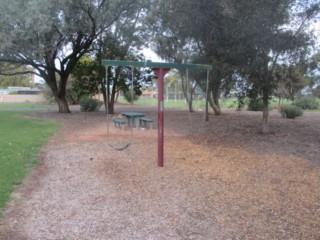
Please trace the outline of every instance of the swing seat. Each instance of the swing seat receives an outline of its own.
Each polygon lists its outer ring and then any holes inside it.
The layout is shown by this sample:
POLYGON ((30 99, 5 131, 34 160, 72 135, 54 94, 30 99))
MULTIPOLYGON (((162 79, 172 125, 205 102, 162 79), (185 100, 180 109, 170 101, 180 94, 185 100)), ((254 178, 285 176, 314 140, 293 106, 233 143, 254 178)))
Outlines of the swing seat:
POLYGON ((124 125, 127 124, 127 120, 122 118, 112 118, 113 123, 114 121, 115 127, 118 127, 122 129, 123 131, 124 129, 124 125))
POLYGON ((153 127, 153 122, 155 122, 151 119, 147 119, 149 118, 142 117, 141 119, 140 117, 140 125, 142 126, 146 126, 150 128, 148 129, 152 129, 153 127), (144 124, 141 124, 142 123, 144 124))

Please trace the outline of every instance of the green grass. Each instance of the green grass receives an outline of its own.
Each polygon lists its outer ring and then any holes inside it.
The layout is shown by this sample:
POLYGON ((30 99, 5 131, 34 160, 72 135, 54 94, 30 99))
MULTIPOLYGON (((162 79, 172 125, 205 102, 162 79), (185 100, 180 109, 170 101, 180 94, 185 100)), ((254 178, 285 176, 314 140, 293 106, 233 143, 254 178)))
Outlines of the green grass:
POLYGON ((24 102, 26 103, 0 103, 0 109, 13 108, 27 108, 31 109, 42 108, 53 108, 56 106, 48 104, 34 103, 30 103, 24 102))
MULTIPOLYGON (((236 98, 226 98, 222 99, 219 99, 220 107, 223 109, 237 109, 238 107, 238 102, 236 98)), ((165 107, 174 108, 184 109, 188 109, 188 107, 186 101, 181 99, 182 100, 171 100, 173 99, 168 100, 164 99, 164 103, 165 107)), ((152 106, 156 107, 158 103, 158 99, 156 98, 145 97, 141 97, 136 101, 134 103, 135 105, 152 106)), ((194 101, 193 99, 193 105, 194 109, 205 109, 205 101, 203 100, 199 100, 195 99, 194 101)), ((271 100, 270 101, 270 108, 274 108, 278 106, 278 100, 279 99, 275 98, 271 100)), ((283 100, 282 99, 281 104, 290 104, 293 102, 288 100, 283 100)), ((128 104, 124 98, 120 97, 119 100, 120 103, 128 104)), ((245 104, 244 109, 247 109, 247 104, 245 104)))
POLYGON ((14 189, 18 186, 26 175, 37 162, 40 149, 47 141, 49 137, 53 135, 60 127, 59 123, 51 121, 37 120, 28 118, 24 118, 17 116, 18 112, 4 111, 0 111, 0 131, 1 135, 0 140, 0 209, 4 207, 6 203, 10 198, 10 195, 14 189))
MULTIPOLYGON (((187 104, 185 100, 178 100, 180 99, 174 100, 168 100, 164 99, 164 103, 165 107, 173 108, 186 109, 188 108, 187 104)), ((135 105, 152 106, 156 107, 158 103, 158 99, 156 98, 145 97, 141 97, 136 101, 134 103, 135 105)), ((204 109, 205 107, 205 101, 203 100, 193 100, 193 105, 195 109, 204 109)), ((129 104, 127 101, 120 97, 119 100, 120 103, 129 104)))

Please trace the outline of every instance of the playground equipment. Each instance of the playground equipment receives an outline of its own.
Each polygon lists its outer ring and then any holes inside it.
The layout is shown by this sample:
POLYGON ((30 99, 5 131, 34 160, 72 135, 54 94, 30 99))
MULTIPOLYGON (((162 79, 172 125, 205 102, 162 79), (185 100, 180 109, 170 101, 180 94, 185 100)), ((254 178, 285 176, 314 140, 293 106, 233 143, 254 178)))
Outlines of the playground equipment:
MULTIPOLYGON (((164 77, 170 69, 200 69, 207 70, 207 85, 208 81, 209 71, 213 69, 211 65, 191 64, 182 63, 184 64, 176 63, 155 62, 149 61, 144 62, 136 61, 131 61, 109 60, 103 60, 102 62, 106 67, 113 66, 125 66, 133 68, 136 67, 142 67, 146 68, 148 67, 152 69, 158 78, 158 166, 163 168, 164 164, 164 77)), ((131 142, 126 148, 133 142, 131 138, 131 142)))

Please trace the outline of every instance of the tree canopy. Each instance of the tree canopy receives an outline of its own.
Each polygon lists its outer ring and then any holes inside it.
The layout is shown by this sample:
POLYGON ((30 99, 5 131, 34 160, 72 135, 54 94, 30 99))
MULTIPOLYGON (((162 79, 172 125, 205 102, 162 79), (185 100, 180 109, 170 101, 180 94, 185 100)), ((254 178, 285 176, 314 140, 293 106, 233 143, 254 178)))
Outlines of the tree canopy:
MULTIPOLYGON (((64 0, 58 1, 18 0, 16 1, 7 1, 0 6, 0 62, 4 62, 14 64, 18 67, 22 65, 29 65, 34 69, 32 72, 42 77, 50 88, 59 106, 59 112, 70 112, 65 97, 67 80, 72 70, 81 57, 90 50, 97 37, 112 27, 122 14, 126 14, 131 5, 137 1, 133 0, 93 0, 89 1, 85 0, 64 0)), ((1 68, 1 73, 6 74, 5 69, 1 68)))
POLYGON ((220 115, 219 98, 222 91, 230 89, 241 79, 244 83, 242 89, 238 89, 243 97, 248 92, 253 96, 263 98, 264 108, 262 128, 262 132, 268 132, 268 101, 278 86, 279 73, 288 74, 285 78, 295 79, 292 70, 311 52, 308 47, 312 45, 312 37, 307 27, 319 12, 319 3, 315 1, 283 0, 279 1, 269 0, 227 0, 162 0, 150 15, 151 27, 156 34, 154 48, 165 59, 183 60, 194 62, 200 60, 213 65, 209 87, 213 100, 212 105, 216 113, 220 115), (283 66, 281 72, 279 66, 283 66))
MULTIPOLYGON (((140 59, 138 52, 142 47, 149 45, 163 58, 169 61, 211 64, 213 69, 210 75, 209 89, 211 105, 216 114, 220 114, 219 97, 235 88, 239 95, 262 99, 264 104, 262 131, 268 133, 268 103, 272 95, 282 92, 291 97, 305 84, 305 72, 314 72, 317 61, 307 65, 306 59, 312 52, 313 36, 309 29, 309 24, 319 16, 319 2, 315 0, 112 0, 62 0, 58 1, 18 0, 13 2, 6 0, 0 7, 0 64, 9 64, 18 68, 13 74, 32 72, 42 77, 50 88, 58 104, 60 112, 70 112, 65 97, 68 77, 82 57, 87 54, 98 63, 104 58, 122 60, 131 60, 140 59), (29 66, 33 69, 22 70, 21 66, 29 66)), ((101 89, 105 96, 105 102, 113 104, 116 91, 127 89, 122 73, 128 71, 124 68, 115 70, 109 68, 107 72, 112 83, 104 89, 105 72, 99 75, 101 89)), ((202 77, 196 77, 198 86, 206 86, 202 77)), ((0 67, 0 74, 9 74, 5 67, 0 67)))

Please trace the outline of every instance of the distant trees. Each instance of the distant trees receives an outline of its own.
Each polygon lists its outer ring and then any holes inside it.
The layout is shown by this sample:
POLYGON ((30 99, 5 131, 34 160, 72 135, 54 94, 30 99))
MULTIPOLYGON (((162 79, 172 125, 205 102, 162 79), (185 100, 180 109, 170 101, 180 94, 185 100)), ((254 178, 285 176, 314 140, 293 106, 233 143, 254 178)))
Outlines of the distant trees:
POLYGON ((31 71, 30 67, 24 66, 17 67, 9 64, 4 63, 0 65, 2 69, 6 69, 7 75, 0 75, 0 87, 16 86, 27 87, 32 87, 32 74, 28 73, 31 71), (27 72, 24 74, 18 74, 17 76, 16 72, 27 72))

